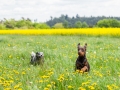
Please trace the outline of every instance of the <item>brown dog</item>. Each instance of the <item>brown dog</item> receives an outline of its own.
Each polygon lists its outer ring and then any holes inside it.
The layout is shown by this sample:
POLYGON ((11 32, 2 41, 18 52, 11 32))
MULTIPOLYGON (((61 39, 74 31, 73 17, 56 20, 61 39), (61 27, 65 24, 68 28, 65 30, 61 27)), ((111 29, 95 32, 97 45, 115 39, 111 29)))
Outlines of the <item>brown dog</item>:
POLYGON ((90 70, 90 66, 88 62, 86 57, 86 53, 87 43, 85 43, 84 47, 81 47, 79 42, 77 49, 78 47, 78 57, 75 64, 75 71, 78 70, 80 70, 84 72, 89 72, 90 70))

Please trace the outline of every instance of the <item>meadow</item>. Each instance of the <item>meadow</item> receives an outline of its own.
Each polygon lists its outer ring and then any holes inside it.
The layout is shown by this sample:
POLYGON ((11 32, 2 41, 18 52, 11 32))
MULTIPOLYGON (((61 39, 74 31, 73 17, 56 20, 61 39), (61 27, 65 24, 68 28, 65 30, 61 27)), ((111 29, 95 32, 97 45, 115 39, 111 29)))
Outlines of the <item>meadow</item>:
POLYGON ((119 37, 103 36, 97 36, 77 35, 0 35, 0 86, 0 90, 120 90, 120 41, 119 37), (78 55, 77 54, 77 44, 80 42, 83 46, 85 42, 86 43, 88 44, 87 51, 87 57, 89 64, 90 62, 91 69, 89 73, 85 73, 83 74, 82 72, 74 71, 75 62, 78 55), (44 55, 45 61, 43 66, 36 66, 30 65, 30 56, 32 51, 36 52, 40 51, 44 52, 44 55))

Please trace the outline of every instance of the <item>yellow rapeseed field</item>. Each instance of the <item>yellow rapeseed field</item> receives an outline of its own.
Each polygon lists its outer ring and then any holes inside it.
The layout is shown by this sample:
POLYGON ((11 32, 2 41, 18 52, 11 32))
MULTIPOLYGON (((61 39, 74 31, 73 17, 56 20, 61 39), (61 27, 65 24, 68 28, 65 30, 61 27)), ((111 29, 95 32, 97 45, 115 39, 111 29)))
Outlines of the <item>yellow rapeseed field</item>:
POLYGON ((42 35, 53 35, 60 34, 64 35, 68 34, 73 35, 74 34, 89 35, 107 35, 120 36, 120 28, 85 28, 83 29, 37 29, 39 30, 34 29, 22 30, 0 30, 0 34, 19 34, 32 35, 30 34, 39 35, 39 34, 42 35))

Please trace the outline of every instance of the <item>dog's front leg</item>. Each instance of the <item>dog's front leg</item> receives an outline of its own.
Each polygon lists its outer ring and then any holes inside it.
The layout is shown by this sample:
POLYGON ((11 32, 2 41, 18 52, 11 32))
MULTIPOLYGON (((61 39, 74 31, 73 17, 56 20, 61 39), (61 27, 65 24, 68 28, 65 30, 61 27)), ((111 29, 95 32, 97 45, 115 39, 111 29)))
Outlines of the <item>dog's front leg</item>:
POLYGON ((87 66, 85 66, 80 70, 84 72, 88 71, 88 70, 87 66))

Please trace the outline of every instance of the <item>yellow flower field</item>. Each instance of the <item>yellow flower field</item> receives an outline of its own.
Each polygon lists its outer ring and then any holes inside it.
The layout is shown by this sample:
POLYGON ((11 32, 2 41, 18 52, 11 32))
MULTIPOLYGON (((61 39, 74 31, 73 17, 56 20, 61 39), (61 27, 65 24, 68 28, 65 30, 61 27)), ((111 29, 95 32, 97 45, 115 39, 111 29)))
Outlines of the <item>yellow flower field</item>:
POLYGON ((108 35, 119 36, 120 34, 120 28, 85 28, 87 29, 83 28, 85 29, 47 29, 35 30, 37 29, 33 30, 35 29, 25 30, 0 30, 0 34, 22 34, 29 35, 33 34, 37 35, 41 34, 42 35, 50 35, 63 34, 63 35, 66 34, 72 34, 70 35, 75 34, 90 35, 108 35))

